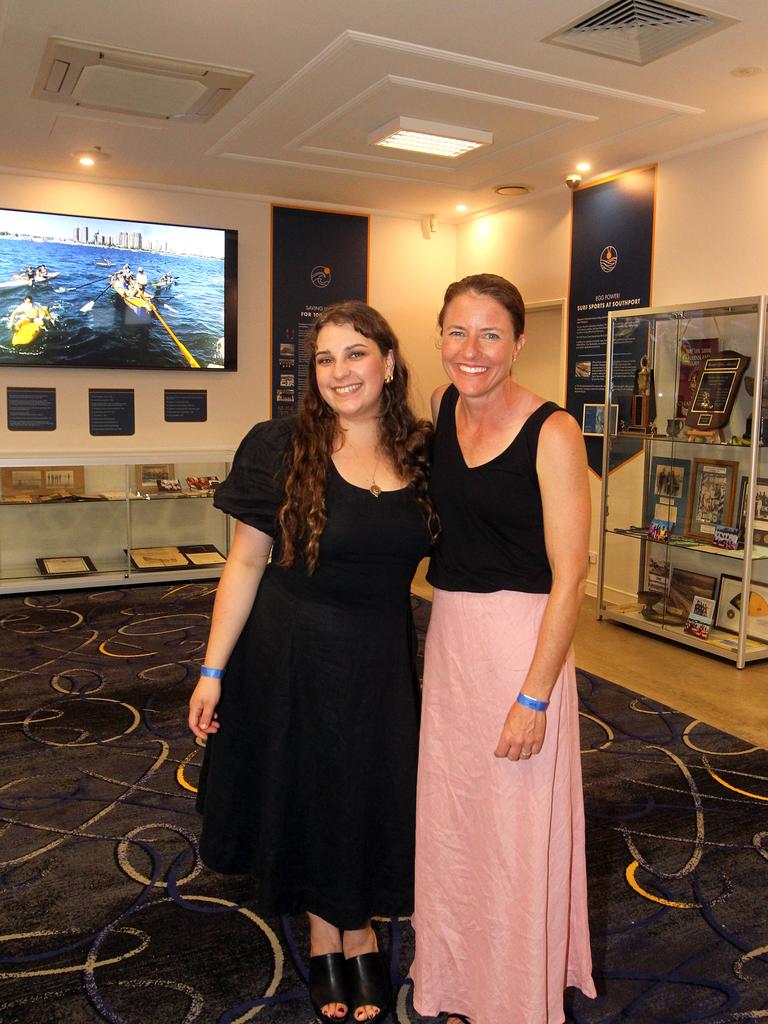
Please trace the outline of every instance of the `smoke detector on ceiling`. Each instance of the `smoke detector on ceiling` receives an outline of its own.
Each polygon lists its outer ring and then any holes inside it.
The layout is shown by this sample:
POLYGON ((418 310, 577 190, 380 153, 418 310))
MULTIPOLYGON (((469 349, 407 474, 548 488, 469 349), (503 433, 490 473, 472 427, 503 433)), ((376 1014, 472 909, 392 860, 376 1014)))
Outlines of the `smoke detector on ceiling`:
POLYGON ((203 121, 215 114, 252 77, 250 73, 216 66, 182 61, 150 54, 58 38, 50 38, 33 90, 32 96, 75 106, 158 118, 203 121))
POLYGON ((643 66, 707 35, 738 23, 735 19, 662 0, 616 0, 592 10, 589 14, 542 40, 549 43, 643 66))

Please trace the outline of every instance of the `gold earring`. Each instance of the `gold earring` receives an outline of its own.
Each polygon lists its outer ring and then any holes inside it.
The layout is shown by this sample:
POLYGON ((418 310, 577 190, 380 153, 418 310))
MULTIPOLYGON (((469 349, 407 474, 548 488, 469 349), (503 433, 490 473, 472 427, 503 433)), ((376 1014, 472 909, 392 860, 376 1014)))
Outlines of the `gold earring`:
POLYGON ((387 384, 391 384, 393 380, 393 376, 390 372, 384 379, 384 383, 387 384))

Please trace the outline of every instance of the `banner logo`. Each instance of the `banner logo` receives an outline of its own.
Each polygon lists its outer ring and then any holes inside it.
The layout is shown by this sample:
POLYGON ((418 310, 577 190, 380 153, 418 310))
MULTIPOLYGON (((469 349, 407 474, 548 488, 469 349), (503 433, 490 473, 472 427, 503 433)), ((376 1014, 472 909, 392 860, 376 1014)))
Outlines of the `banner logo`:
POLYGON ((618 260, 618 254, 616 248, 612 246, 606 246, 603 250, 600 257, 600 265, 602 270, 607 273, 612 272, 616 267, 618 260))
POLYGON ((313 268, 310 275, 311 281, 314 286, 320 288, 326 288, 331 282, 332 277, 330 267, 317 265, 313 268))

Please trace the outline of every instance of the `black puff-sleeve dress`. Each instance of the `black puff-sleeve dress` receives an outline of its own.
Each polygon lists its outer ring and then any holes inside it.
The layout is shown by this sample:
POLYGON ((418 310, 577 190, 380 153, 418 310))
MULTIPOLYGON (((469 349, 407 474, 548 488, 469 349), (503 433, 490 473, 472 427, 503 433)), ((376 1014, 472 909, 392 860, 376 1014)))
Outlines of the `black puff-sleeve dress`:
POLYGON ((282 500, 283 454, 295 421, 277 420, 256 425, 241 443, 230 474, 216 493, 215 506, 275 538, 272 559, 264 574, 251 612, 227 666, 219 709, 220 731, 207 740, 197 806, 203 815, 201 853, 207 866, 224 873, 250 873, 256 881, 256 907, 264 914, 314 913, 343 929, 360 928, 370 915, 404 915, 412 912, 415 796, 419 700, 409 588, 416 565, 429 549, 429 532, 411 487, 375 495, 344 480, 330 462, 326 495, 327 525, 320 542, 319 566, 311 576, 301 567, 279 568, 280 539, 276 516, 282 500))

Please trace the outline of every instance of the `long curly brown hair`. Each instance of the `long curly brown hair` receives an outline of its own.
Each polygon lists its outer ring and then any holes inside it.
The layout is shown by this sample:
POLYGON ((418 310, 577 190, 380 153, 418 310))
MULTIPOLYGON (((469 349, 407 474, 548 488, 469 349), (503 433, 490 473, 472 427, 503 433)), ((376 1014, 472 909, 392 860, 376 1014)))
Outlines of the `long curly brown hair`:
POLYGON ((427 484, 432 435, 431 423, 415 418, 408 401, 408 371, 400 353, 398 340, 387 321, 374 309, 361 301, 353 300, 330 306, 316 320, 308 342, 309 357, 307 389, 302 400, 292 440, 286 451, 285 498, 278 515, 282 538, 279 565, 289 567, 301 560, 311 575, 318 565, 320 538, 326 525, 325 491, 329 464, 334 447, 340 440, 338 417, 321 396, 317 382, 315 362, 319 332, 328 324, 349 325, 362 336, 375 342, 384 357, 391 352, 394 360, 392 380, 384 385, 379 425, 380 445, 406 484, 412 485, 433 539, 437 537, 439 524, 428 494, 427 484))

